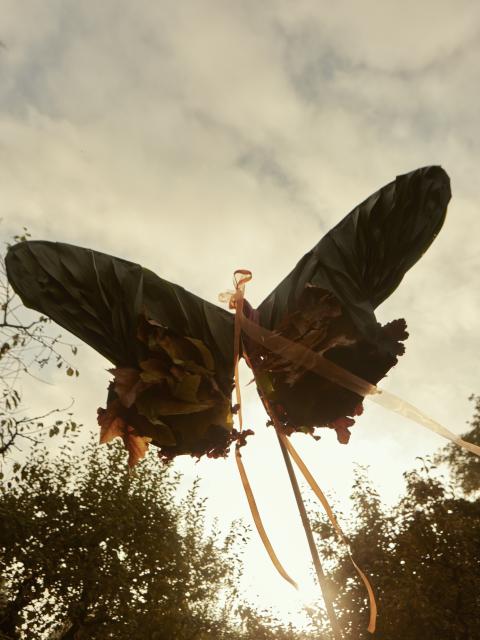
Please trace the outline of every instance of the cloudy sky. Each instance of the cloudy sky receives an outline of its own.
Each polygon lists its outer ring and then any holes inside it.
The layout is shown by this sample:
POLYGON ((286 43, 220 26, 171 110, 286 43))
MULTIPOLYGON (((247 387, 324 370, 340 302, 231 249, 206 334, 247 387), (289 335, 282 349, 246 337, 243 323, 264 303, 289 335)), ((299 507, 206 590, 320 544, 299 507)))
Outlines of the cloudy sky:
MULTIPOLYGON (((0 0, 0 232, 5 239, 25 224, 36 239, 59 240, 93 248, 138 262, 212 302, 230 285, 233 269, 246 266, 255 274, 246 294, 255 306, 332 225, 368 195, 399 174, 427 164, 441 164, 451 176, 453 197, 445 225, 434 245, 406 277, 400 288, 377 312, 381 322, 405 315, 410 331, 406 355, 384 384, 457 432, 464 430, 471 411, 467 396, 480 390, 478 377, 480 253, 478 249, 479 156, 480 10, 477 1, 327 1, 266 2, 110 0, 75 2, 67 0, 0 0)), ((372 476, 385 499, 392 500, 402 488, 402 472, 441 444, 438 437, 371 404, 355 427, 350 444, 343 448, 329 431, 318 444, 299 436, 295 442, 325 491, 347 506, 354 464, 370 464, 372 476)), ((247 424, 258 432, 243 456, 267 527, 288 570, 310 588, 306 547, 294 512, 273 434, 264 429, 264 416, 250 388, 246 395, 247 424)), ((95 430, 96 408, 105 402, 108 363, 85 346, 78 359, 82 374, 78 382, 55 377, 30 395, 32 407, 64 404, 75 395, 77 415, 88 430, 95 430)), ((210 500, 210 513, 225 522, 235 517, 250 519, 233 461, 199 462, 184 459, 177 464, 190 479, 200 473, 210 500)), ((285 610, 297 602, 270 566, 254 535, 247 556, 246 585, 263 605, 285 610)))

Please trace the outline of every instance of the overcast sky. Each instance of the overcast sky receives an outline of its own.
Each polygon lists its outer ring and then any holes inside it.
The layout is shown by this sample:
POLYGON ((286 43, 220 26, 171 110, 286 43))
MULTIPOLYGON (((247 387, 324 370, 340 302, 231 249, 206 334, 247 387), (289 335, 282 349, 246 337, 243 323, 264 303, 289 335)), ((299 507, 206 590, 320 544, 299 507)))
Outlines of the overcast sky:
MULTIPOLYGON (((0 230, 5 239, 25 224, 36 239, 66 241, 136 261, 212 302, 231 285, 232 270, 244 266, 255 273, 246 295, 255 307, 327 230, 368 195, 399 174, 430 164, 441 164, 451 176, 453 197, 442 233, 390 299, 377 312, 381 322, 405 316, 410 332, 406 353, 383 386, 409 400, 456 432, 464 431, 472 409, 467 397, 480 390, 478 372, 480 295, 479 204, 480 5, 473 1, 304 1, 288 2, 228 1, 0 0, 0 143, 0 230)), ((346 505, 355 462, 370 465, 371 474, 385 499, 392 500, 402 488, 402 472, 442 443, 439 437, 368 403, 347 447, 337 444, 334 432, 326 432, 319 443, 296 435, 295 442, 325 491, 346 505)), ((308 586, 307 548, 295 516, 274 436, 264 428, 265 418, 250 388, 246 394, 247 424, 258 432, 243 454, 267 528, 288 570, 308 586)), ((31 394, 31 407, 65 404, 75 395, 75 412, 88 430, 96 430, 96 408, 105 404, 108 363, 86 346, 79 355, 81 376, 77 382, 57 377, 31 394)), ((189 479, 200 473, 213 516, 250 519, 233 460, 195 463, 189 459, 177 462, 189 479)), ((270 566, 258 539, 252 534, 245 579, 262 604, 284 609, 296 599, 270 566)))

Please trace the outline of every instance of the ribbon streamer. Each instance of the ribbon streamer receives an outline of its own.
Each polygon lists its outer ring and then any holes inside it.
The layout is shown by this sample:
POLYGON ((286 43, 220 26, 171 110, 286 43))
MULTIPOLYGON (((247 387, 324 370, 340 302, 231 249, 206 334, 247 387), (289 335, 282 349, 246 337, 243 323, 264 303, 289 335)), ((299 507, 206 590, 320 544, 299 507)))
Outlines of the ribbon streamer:
MULTIPOLYGON (((235 290, 219 296, 222 301, 228 301, 230 308, 235 310, 234 348, 235 382, 240 431, 243 427, 240 385, 238 369, 241 337, 242 330, 250 338, 286 360, 311 371, 363 397, 369 397, 378 404, 391 411, 403 416, 451 441, 480 457, 480 447, 464 440, 438 422, 429 417, 413 405, 393 394, 383 390, 330 361, 322 355, 299 343, 294 342, 251 321, 243 314, 244 292, 245 285, 252 277, 251 271, 241 269, 235 272, 234 277, 235 290)), ((367 577, 354 560, 349 544, 324 494, 296 450, 281 430, 274 412, 271 416, 278 433, 288 452, 322 505, 339 538, 346 546, 352 563, 365 586, 369 597, 370 613, 368 631, 373 634, 376 625, 377 607, 372 587, 367 577)), ((241 457, 238 444, 235 453, 237 465, 254 521, 260 536, 270 558, 280 575, 296 588, 297 584, 286 572, 275 554, 262 522, 241 457)))
POLYGON ((428 429, 476 455, 480 457, 480 446, 474 444, 464 440, 441 424, 426 415, 413 405, 390 392, 381 390, 370 398, 374 402, 391 411, 403 416, 428 429))
POLYGON ((247 336, 284 359, 306 369, 312 370, 319 375, 362 396, 380 393, 377 387, 337 365, 311 349, 297 342, 292 341, 253 322, 244 315, 241 318, 241 327, 247 336))
MULTIPOLYGON (((243 430, 243 421, 240 384, 238 367, 240 350, 241 332, 247 324, 251 331, 245 333, 268 348, 306 368, 310 368, 340 384, 345 382, 351 386, 357 394, 375 393, 375 387, 325 359, 317 361, 315 352, 265 329, 247 319, 243 312, 245 284, 252 279, 252 273, 244 268, 234 272, 234 290, 219 295, 220 301, 228 303, 230 309, 235 309, 234 350, 235 384, 239 423, 239 431, 243 430)), ((368 632, 373 633, 376 625, 377 607, 372 587, 367 577, 353 559, 348 542, 325 496, 305 464, 287 438, 282 432, 277 418, 269 403, 265 400, 265 407, 274 423, 276 430, 291 456, 324 508, 337 534, 346 546, 352 563, 365 586, 369 597, 370 613, 368 632)), ((296 588, 297 584, 287 573, 278 559, 264 527, 242 459, 238 444, 235 450, 235 458, 252 516, 258 532, 271 561, 281 576, 296 588)))
POLYGON ((377 606, 373 590, 369 581, 365 574, 356 563, 352 555, 350 546, 347 539, 342 530, 324 494, 309 470, 288 438, 279 430, 277 430, 290 455, 313 491, 318 498, 324 509, 340 540, 345 544, 351 561, 359 576, 363 582, 368 593, 370 614, 368 627, 367 628, 370 633, 374 633, 376 626, 377 606))
POLYGON ((365 574, 356 563, 352 555, 350 545, 339 524, 323 492, 296 450, 282 431, 281 425, 276 414, 273 410, 268 400, 264 399, 264 404, 268 414, 272 419, 278 436, 285 447, 289 455, 294 461, 309 485, 321 503, 335 531, 340 539, 346 546, 348 554, 353 565, 366 588, 369 599, 369 623, 367 629, 370 633, 374 633, 376 628, 377 606, 373 590, 369 581, 365 574))
POLYGON ((234 335, 234 372, 235 388, 240 432, 243 428, 243 421, 241 401, 241 393, 239 375, 239 361, 241 334, 241 318, 244 317, 243 311, 244 301, 244 292, 246 283, 252 279, 252 272, 246 269, 239 269, 234 272, 233 279, 235 290, 224 292, 219 295, 219 301, 223 302, 227 302, 230 309, 235 310, 234 335))
MULTIPOLYGON (((219 295, 219 301, 228 302, 230 309, 235 309, 234 341, 234 373, 239 431, 243 431, 243 420, 239 371, 239 362, 241 331, 241 318, 244 317, 243 310, 245 284, 252 279, 252 273, 245 269, 235 270, 234 277, 235 291, 229 291, 219 295)), ((298 589, 298 584, 286 571, 276 555, 262 521, 242 459, 240 448, 237 443, 235 450, 235 458, 238 470, 247 499, 254 523, 266 550, 273 564, 281 576, 295 588, 298 589)))
POLYGON ((251 487, 243 463, 241 454, 238 447, 235 448, 235 458, 244 489, 255 525, 266 550, 273 564, 281 576, 296 589, 298 589, 298 585, 296 581, 290 577, 282 565, 277 556, 270 541, 262 522, 251 487))

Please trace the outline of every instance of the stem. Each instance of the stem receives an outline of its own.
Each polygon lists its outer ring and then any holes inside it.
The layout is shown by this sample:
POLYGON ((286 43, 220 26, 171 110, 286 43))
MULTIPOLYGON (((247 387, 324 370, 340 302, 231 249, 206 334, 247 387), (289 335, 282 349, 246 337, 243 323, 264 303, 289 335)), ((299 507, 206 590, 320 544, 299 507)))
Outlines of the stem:
POLYGON ((332 629, 335 640, 342 640, 342 636, 332 601, 329 595, 325 577, 316 545, 315 544, 311 527, 292 464, 288 451, 277 433, 278 440, 287 469, 292 487, 307 539, 316 573, 332 629))

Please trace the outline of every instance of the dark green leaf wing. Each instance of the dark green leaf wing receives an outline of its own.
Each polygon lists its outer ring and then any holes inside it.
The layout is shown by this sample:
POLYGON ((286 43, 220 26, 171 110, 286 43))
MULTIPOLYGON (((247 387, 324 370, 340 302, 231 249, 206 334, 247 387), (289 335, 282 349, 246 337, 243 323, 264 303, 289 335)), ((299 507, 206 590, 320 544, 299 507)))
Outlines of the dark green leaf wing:
MULTIPOLYGON (((397 287, 407 271, 422 256, 442 227, 451 195, 449 178, 443 169, 432 165, 398 177, 361 203, 332 229, 310 252, 303 257, 294 269, 265 300, 258 309, 261 324, 324 355, 329 360, 369 382, 375 384, 384 377, 404 351, 403 342, 407 337, 405 320, 399 318, 383 327, 376 322, 375 310, 397 287)), ((336 429, 339 441, 346 443, 350 436, 349 429, 362 409, 362 397, 293 363, 283 361, 257 345, 251 345, 251 357, 268 383, 264 388, 286 429, 311 431, 314 427, 324 425, 336 429)))
POLYGON ((366 336, 372 336, 376 326, 374 311, 397 287, 406 273, 428 248, 442 227, 451 195, 449 177, 439 165, 421 168, 398 177, 362 202, 341 221, 307 254, 300 261, 294 269, 261 304, 259 309, 261 325, 271 329, 276 328, 285 316, 295 311, 306 286, 310 284, 325 290, 335 295, 359 330, 366 336))
POLYGON ((231 378, 233 369, 233 318, 232 314, 165 280, 137 264, 92 250, 66 244, 41 241, 26 241, 9 248, 6 260, 7 273, 10 282, 26 306, 43 313, 88 344, 118 367, 136 366, 145 356, 144 345, 137 339, 138 319, 143 315, 183 336, 199 340, 206 344, 213 355, 219 376, 231 378))

